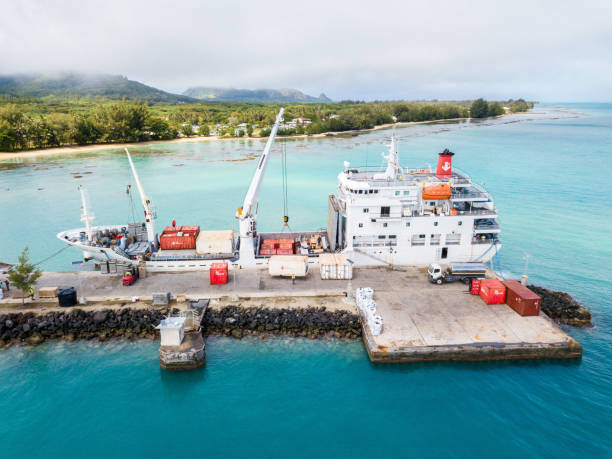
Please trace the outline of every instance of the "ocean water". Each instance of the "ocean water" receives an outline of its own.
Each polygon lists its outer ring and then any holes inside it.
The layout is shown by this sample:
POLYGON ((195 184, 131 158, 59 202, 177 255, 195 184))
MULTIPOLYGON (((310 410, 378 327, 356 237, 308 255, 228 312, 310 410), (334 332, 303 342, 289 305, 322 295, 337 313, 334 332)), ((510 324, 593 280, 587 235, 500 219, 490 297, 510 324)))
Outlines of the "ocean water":
MULTIPOLYGON (((612 169, 612 104, 537 105, 532 113, 473 123, 442 123, 398 128, 400 159, 404 167, 421 167, 436 163, 436 153, 447 147, 456 153, 453 162, 494 194, 503 229, 499 266, 507 277, 522 275, 529 257, 527 272, 532 283, 569 292, 593 311, 595 329, 567 329, 584 347, 583 360, 574 362, 442 363, 380 366, 370 364, 360 342, 271 339, 266 340, 213 338, 207 342, 207 366, 199 372, 168 373, 158 370, 155 342, 49 343, 32 349, 16 347, 0 352, 0 457, 124 457, 186 454, 266 457, 443 456, 610 457, 612 449, 612 266, 612 214, 609 198, 612 169)), ((98 223, 124 222, 141 213, 137 200, 132 207, 124 190, 132 180, 122 151, 112 150, 99 153, 0 164, 0 261, 13 261, 24 246, 30 246, 33 261, 41 261, 63 247, 54 235, 63 229, 80 226, 78 184, 86 185, 98 223)), ((237 228, 233 215, 242 200, 263 144, 259 139, 157 145, 131 148, 145 188, 159 211, 159 228, 175 218, 179 224, 198 224, 207 229, 237 228)), ((286 140, 290 225, 295 231, 325 226, 328 194, 335 189, 337 175, 346 159, 355 165, 379 165, 390 131, 383 130, 352 137, 286 140)), ((261 192, 259 229, 278 232, 282 226, 280 154, 283 142, 277 142, 261 192)), ((40 265, 46 270, 70 270, 79 253, 68 249, 40 265)))

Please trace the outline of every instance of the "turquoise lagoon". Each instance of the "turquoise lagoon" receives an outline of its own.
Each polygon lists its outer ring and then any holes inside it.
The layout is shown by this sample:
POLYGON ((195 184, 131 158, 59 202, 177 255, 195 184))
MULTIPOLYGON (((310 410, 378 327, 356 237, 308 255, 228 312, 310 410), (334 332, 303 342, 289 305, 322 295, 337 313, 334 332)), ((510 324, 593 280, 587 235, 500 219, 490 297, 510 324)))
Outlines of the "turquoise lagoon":
MULTIPOLYGON (((214 338, 208 340, 206 367, 200 371, 173 373, 159 371, 154 342, 50 343, 34 348, 14 347, 0 352, 0 457, 155 457, 184 454, 213 457, 351 457, 360 456, 491 457, 610 457, 612 449, 612 242, 611 238, 612 104, 539 104, 531 113, 472 123, 443 123, 397 127, 401 163, 406 167, 421 167, 436 163, 436 153, 447 147, 456 153, 454 163, 493 193, 503 227, 499 266, 506 277, 522 275, 529 254, 529 279, 538 285, 568 291, 593 311, 595 329, 569 331, 584 347, 584 359, 574 362, 441 363, 409 365, 371 365, 360 342, 295 340, 280 338, 266 340, 214 338)), ((131 206, 124 189, 132 181, 123 151, 113 150, 20 162, 0 161, 0 261, 13 261, 24 246, 30 246, 33 260, 39 262, 63 247, 54 234, 64 229, 80 226, 78 183, 87 187, 98 224, 125 222, 142 213, 137 201, 131 206)), ((131 148, 145 188, 159 211, 158 229, 171 220, 212 229, 237 228, 233 215, 247 190, 262 140, 233 140, 217 142, 167 143, 131 148)), ((356 136, 287 140, 290 223, 293 230, 317 229, 326 225, 327 195, 335 190, 337 175, 346 159, 354 165, 378 165, 391 131, 383 130, 356 136)), ((276 232, 282 228, 280 145, 278 141, 261 192, 259 229, 276 232)), ((70 270, 80 254, 69 248, 41 265, 45 270, 70 270)))

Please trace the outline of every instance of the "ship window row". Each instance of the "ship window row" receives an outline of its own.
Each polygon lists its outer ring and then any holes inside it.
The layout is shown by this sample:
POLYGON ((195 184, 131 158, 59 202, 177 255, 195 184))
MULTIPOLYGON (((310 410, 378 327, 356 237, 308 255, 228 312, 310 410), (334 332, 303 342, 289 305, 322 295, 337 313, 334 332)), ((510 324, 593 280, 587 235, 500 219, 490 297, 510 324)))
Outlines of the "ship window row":
POLYGON ((350 193, 355 194, 376 194, 380 191, 376 189, 364 190, 359 190, 347 189, 350 193))
MULTIPOLYGON (((445 245, 459 245, 461 240, 461 234, 447 233, 445 236, 445 245)), ((424 246, 426 243, 426 234, 418 234, 412 236, 411 241, 411 246, 424 246)), ((441 244, 441 234, 430 234, 429 245, 436 246, 441 244)))
MULTIPOLYGON (((410 195, 410 190, 404 190, 403 193, 404 196, 406 196, 410 195)), ((398 190, 395 191, 395 196, 400 196, 402 193, 402 191, 398 190)))
POLYGON ((353 236, 353 247, 392 247, 397 245, 397 240, 396 235, 380 235, 376 236, 353 236))

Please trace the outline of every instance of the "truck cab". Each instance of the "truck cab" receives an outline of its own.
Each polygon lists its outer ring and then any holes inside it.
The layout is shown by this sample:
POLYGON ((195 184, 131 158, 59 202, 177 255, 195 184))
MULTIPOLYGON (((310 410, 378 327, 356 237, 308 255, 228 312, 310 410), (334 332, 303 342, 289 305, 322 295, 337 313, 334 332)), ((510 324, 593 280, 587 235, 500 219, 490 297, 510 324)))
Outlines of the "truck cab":
POLYGON ((444 282, 444 275, 442 269, 442 267, 438 264, 433 263, 435 264, 430 264, 427 271, 429 276, 429 279, 431 282, 440 284, 444 282))

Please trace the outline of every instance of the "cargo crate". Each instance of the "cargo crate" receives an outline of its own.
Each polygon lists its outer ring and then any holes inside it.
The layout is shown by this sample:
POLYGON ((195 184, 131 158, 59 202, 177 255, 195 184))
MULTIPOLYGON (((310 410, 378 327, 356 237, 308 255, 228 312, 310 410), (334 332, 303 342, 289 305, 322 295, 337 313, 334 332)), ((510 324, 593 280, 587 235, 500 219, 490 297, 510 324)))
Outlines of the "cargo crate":
POLYGON ((523 316, 535 316, 539 315, 541 304, 541 297, 526 287, 516 280, 503 281, 503 283, 506 288, 506 303, 520 315, 523 316))
POLYGON ((228 280, 228 262, 219 262, 217 263, 212 263, 210 270, 210 284, 226 284, 228 280))
POLYGON ((505 302, 506 292, 506 288, 502 282, 496 279, 482 279, 480 283, 480 290, 479 294, 487 304, 502 304, 505 302))

